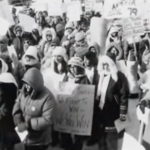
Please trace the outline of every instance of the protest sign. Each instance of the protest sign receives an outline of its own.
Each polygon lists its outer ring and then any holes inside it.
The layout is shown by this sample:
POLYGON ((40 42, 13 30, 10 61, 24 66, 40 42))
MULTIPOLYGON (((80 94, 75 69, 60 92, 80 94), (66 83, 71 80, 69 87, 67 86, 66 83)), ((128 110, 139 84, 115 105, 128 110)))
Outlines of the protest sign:
POLYGON ((63 82, 59 84, 59 93, 57 99, 57 104, 55 112, 54 121, 54 129, 61 132, 74 134, 81 135, 91 135, 92 120, 93 116, 94 98, 94 86, 90 85, 83 85, 68 83, 63 83, 63 82))
POLYGON ((41 3, 37 2, 39 3, 34 3, 31 5, 31 9, 32 8, 36 11, 46 11, 44 10, 48 11, 48 4, 45 2, 41 3))
POLYGON ((34 18, 31 17, 25 14, 19 14, 19 21, 20 21, 19 25, 21 25, 24 29, 26 32, 31 32, 35 23, 35 22, 34 18))
POLYGON ((124 137, 123 141, 122 150, 145 150, 145 148, 140 144, 139 144, 137 140, 132 137, 132 136, 127 133, 124 133, 124 137))
POLYGON ((85 3, 85 9, 86 11, 90 11, 93 10, 94 6, 94 3, 96 3, 92 0, 86 0, 85 3))
POLYGON ((53 2, 49 1, 48 4, 48 12, 50 16, 61 16, 63 12, 62 9, 62 3, 60 2, 53 2))
POLYGON ((9 28, 11 24, 6 20, 5 19, 0 17, 0 35, 5 35, 8 30, 8 28, 9 28))
POLYGON ((13 23, 14 25, 14 22, 12 14, 12 6, 10 6, 7 0, 2 0, 4 1, 0 1, 0 18, 1 18, 5 19, 8 23, 12 25, 13 23))
POLYGON ((127 38, 127 37, 131 37, 143 34, 143 33, 145 29, 144 30, 143 20, 140 18, 127 18, 129 19, 124 19, 123 22, 123 29, 124 33, 123 31, 123 36, 127 38))
POLYGON ((81 8, 81 4, 78 0, 77 2, 73 2, 68 5, 67 10, 67 15, 69 19, 70 22, 75 21, 80 21, 80 16, 82 12, 81 8))
POLYGON ((146 13, 144 9, 143 11, 144 6, 146 5, 144 1, 140 0, 105 0, 104 7, 104 17, 108 19, 117 18, 134 17, 141 16, 145 14, 146 13))

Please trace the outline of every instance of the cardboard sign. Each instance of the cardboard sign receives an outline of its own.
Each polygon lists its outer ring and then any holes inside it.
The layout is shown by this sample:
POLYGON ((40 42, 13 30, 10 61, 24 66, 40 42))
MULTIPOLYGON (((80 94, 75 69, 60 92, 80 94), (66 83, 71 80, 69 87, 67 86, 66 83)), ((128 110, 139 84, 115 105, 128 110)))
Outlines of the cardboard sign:
POLYGON ((49 2, 48 5, 48 12, 50 16, 61 16, 63 12, 62 11, 62 3, 58 2, 49 2))
POLYGON ((94 98, 94 86, 90 85, 83 85, 75 84, 67 82, 68 83, 60 83, 59 86, 59 92, 57 100, 57 104, 55 112, 54 121, 54 129, 57 131, 61 132, 74 134, 79 135, 91 135, 92 121, 93 116, 94 98))
POLYGON ((34 18, 31 17, 25 14, 19 14, 19 19, 20 23, 19 24, 23 27, 26 32, 31 32, 35 23, 35 22, 34 18))
POLYGON ((125 133, 124 136, 122 148, 122 150, 145 150, 145 148, 140 144, 139 144, 137 140, 132 137, 132 136, 127 133, 125 133))
POLYGON ((77 1, 78 2, 73 2, 69 4, 71 5, 68 5, 67 10, 67 15, 69 19, 70 22, 76 21, 80 21, 80 16, 82 12, 81 7, 81 3, 77 1))
POLYGON ((133 17, 142 16, 142 15, 146 13, 145 12, 143 9, 145 5, 145 2, 141 0, 105 0, 104 7, 104 17, 108 19, 117 18, 133 17))
POLYGON ((143 20, 140 18, 127 18, 129 19, 124 19, 123 22, 123 32, 124 30, 123 36, 127 38, 128 37, 136 36, 139 35, 143 34, 145 29, 143 24, 143 20))
POLYGON ((2 18, 6 20, 9 24, 13 25, 14 23, 13 17, 12 14, 12 6, 9 5, 7 0, 2 0, 4 1, 0 1, 0 18, 2 18))

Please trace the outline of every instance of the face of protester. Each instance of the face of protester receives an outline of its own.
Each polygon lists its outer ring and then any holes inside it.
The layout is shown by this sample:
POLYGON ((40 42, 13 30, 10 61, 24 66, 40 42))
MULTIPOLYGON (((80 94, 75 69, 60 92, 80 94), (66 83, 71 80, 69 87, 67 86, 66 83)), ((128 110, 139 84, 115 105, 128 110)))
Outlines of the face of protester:
POLYGON ((22 35, 22 29, 18 29, 16 32, 16 36, 19 37, 23 36, 22 35))
POLYGON ((106 63, 104 63, 103 66, 103 70, 106 74, 109 73, 110 73, 110 68, 108 64, 106 63))
POLYGON ((115 56, 118 56, 118 50, 114 47, 111 49, 111 53, 115 54, 115 56))
POLYGON ((73 31, 73 29, 69 28, 67 28, 66 31, 67 35, 70 35, 73 31))
POLYGON ((40 14, 36 19, 38 25, 41 25, 42 23, 42 16, 40 14))
POLYGON ((91 61, 85 57, 84 58, 84 63, 85 67, 91 67, 92 65, 91 66, 91 61))
POLYGON ((48 15, 46 12, 43 12, 43 16, 46 18, 48 15))
POLYGON ((26 51, 29 47, 31 45, 29 41, 27 40, 25 40, 24 43, 24 52, 26 52, 26 51))
POLYGON ((71 73, 74 75, 78 75, 79 73, 78 74, 79 70, 78 72, 78 67, 73 65, 71 65, 70 68, 71 73))
POLYGON ((2 41, 0 41, 0 52, 2 52, 7 48, 7 44, 6 44, 2 41))
POLYGON ((48 40, 50 42, 52 39, 52 35, 49 31, 46 35, 47 42, 48 40))
POLYGON ((58 17, 54 17, 53 20, 55 24, 58 24, 59 21, 58 17))
POLYGON ((85 41, 85 39, 83 39, 79 41, 76 41, 76 44, 79 45, 79 46, 84 45, 85 41))
POLYGON ((63 57, 59 55, 55 55, 54 57, 54 61, 58 64, 62 62, 63 61, 63 57))
POLYGON ((31 94, 33 90, 33 88, 29 85, 26 83, 24 83, 25 91, 27 94, 31 94))

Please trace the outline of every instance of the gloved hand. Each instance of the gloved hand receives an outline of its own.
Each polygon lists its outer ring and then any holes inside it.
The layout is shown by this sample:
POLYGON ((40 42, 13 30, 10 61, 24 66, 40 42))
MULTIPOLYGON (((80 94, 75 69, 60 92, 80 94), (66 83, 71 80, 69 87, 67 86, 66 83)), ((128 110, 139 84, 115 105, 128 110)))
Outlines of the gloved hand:
POLYGON ((22 124, 21 122, 18 126, 18 130, 19 132, 23 132, 27 130, 28 128, 28 124, 24 122, 22 124))
POLYGON ((124 114, 120 114, 120 120, 122 121, 126 121, 126 115, 124 114))
POLYGON ((143 114, 145 114, 145 107, 150 108, 150 101, 148 100, 142 100, 139 105, 139 107, 143 114))

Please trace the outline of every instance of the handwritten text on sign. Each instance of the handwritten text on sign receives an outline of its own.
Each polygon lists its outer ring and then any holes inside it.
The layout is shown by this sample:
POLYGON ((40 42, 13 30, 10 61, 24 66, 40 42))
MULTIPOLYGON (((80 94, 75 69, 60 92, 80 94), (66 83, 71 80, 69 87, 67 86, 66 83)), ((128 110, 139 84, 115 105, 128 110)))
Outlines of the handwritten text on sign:
POLYGON ((110 19, 115 18, 132 17, 142 16, 145 11, 144 9, 143 11, 143 7, 147 4, 144 1, 140 0, 107 0, 105 1, 104 10, 104 17, 110 19))
POLYGON ((143 20, 139 18, 127 18, 129 19, 124 19, 123 22, 124 36, 125 37, 137 36, 138 35, 143 34, 144 30, 143 20))
POLYGON ((91 135, 92 119, 93 115, 94 95, 94 86, 90 85, 82 85, 66 83, 60 83, 59 89, 60 93, 57 100, 58 104, 57 103, 56 110, 54 120, 54 129, 57 131, 74 134, 81 135, 91 135))

